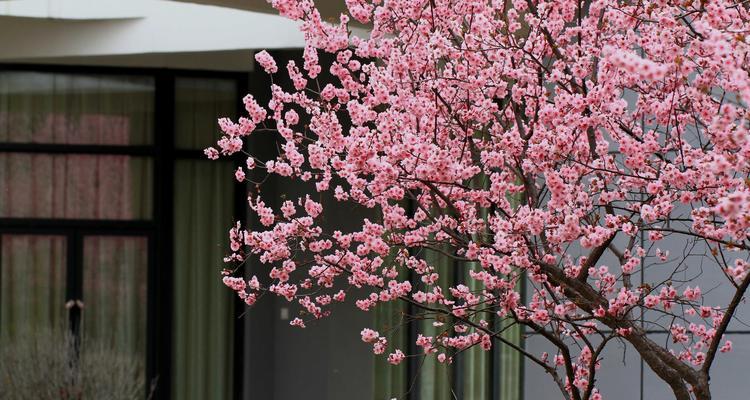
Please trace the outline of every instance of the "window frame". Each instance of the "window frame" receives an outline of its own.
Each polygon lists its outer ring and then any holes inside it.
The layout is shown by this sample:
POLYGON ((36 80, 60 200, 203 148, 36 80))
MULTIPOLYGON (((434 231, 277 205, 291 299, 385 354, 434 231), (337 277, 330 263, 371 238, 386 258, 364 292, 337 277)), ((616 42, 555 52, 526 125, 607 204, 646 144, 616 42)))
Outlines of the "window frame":
MULTIPOLYGON (((176 149, 175 142, 175 82, 178 78, 215 78, 235 81, 237 97, 237 116, 242 112, 241 96, 247 93, 253 72, 243 72, 155 68, 136 68, 101 66, 29 64, 14 64, 0 63, 0 72, 20 72, 61 73, 75 75, 110 75, 150 77, 154 80, 153 140, 150 145, 115 145, 47 144, 0 142, 0 153, 119 155, 142 156, 151 159, 153 164, 152 217, 146 220, 106 220, 38 218, 0 218, 0 234, 52 234, 66 236, 68 276, 81 277, 83 265, 83 237, 88 236, 146 236, 148 247, 146 338, 146 393, 151 391, 151 382, 157 382, 152 399, 171 399, 172 362, 173 274, 175 270, 173 255, 173 239, 174 168, 177 160, 205 160, 203 151, 176 149)), ((243 358, 235 356, 233 360, 233 398, 241 400, 243 392, 243 358)), ((234 191, 233 214, 240 220, 246 220, 245 186, 237 184, 234 191)), ((243 354, 244 340, 244 319, 234 318, 234 354, 243 354)), ((80 295, 79 279, 69 278, 66 297, 80 295)), ((245 305, 238 299, 234 300, 235 315, 241 315, 245 305)), ((239 156, 231 159, 235 166, 242 165, 239 156)), ((73 310, 71 320, 79 318, 73 310)), ((74 331, 78 329, 77 324, 72 324, 74 331)))

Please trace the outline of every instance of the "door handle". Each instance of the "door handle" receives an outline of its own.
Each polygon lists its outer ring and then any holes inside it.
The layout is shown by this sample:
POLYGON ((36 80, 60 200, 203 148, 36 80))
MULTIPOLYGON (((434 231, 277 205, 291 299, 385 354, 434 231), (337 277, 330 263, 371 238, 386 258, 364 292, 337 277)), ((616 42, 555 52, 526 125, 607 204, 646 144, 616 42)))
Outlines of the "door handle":
POLYGON ((72 300, 68 300, 65 304, 65 308, 69 310, 73 309, 74 307, 80 309, 78 310, 83 310, 84 306, 84 304, 82 300, 78 299, 70 299, 72 300))

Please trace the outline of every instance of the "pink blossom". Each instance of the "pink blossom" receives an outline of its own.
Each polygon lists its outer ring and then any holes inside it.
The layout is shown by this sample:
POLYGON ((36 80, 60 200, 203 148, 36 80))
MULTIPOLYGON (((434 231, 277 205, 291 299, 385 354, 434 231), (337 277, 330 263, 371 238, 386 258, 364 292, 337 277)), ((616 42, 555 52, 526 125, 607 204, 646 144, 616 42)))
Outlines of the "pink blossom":
POLYGON ((254 59, 259 63, 266 73, 273 74, 277 72, 278 70, 275 60, 273 58, 267 51, 263 50, 263 51, 256 53, 254 59))
POLYGON ((731 352, 732 350, 732 342, 728 340, 727 341, 726 340, 722 346, 721 345, 720 351, 723 353, 731 352))
POLYGON ((246 285, 245 281, 241 278, 235 278, 227 276, 226 275, 223 279, 224 284, 230 288, 235 291, 242 291, 245 289, 246 285))
POLYGON ((306 326, 303 320, 299 318, 294 318, 290 323, 291 326, 295 326, 301 328, 305 328, 306 326))
POLYGON ((701 297, 701 291, 699 287, 692 288, 688 286, 685 290, 684 289, 683 295, 687 300, 696 301, 700 299, 701 297))
POLYGON ((218 159, 219 158, 219 154, 217 150, 215 148, 211 147, 204 149, 204 153, 209 159, 214 160, 218 159))
POLYGON ((366 342, 367 343, 372 343, 376 341, 379 337, 379 333, 371 329, 362 329, 361 335, 362 337, 362 341, 366 342))
POLYGON ((245 174, 241 167, 238 167, 236 171, 235 172, 235 177, 238 182, 243 182, 245 179, 245 174))
POLYGON ((401 363, 404 360, 405 356, 403 352, 401 350, 397 349, 394 353, 389 354, 388 359, 387 359, 390 364, 397 365, 401 363))
POLYGON ((322 212, 323 208, 321 204, 316 202, 312 200, 308 196, 305 201, 304 206, 305 210, 307 214, 314 218, 315 218, 322 212))
POLYGON ((255 168, 256 162, 255 164, 255 159, 252 157, 248 157, 246 161, 246 167, 248 170, 252 170, 255 168))
POLYGON ((380 337, 378 341, 377 342, 373 344, 373 350, 374 354, 379 355, 384 353, 387 345, 387 341, 384 337, 380 337))

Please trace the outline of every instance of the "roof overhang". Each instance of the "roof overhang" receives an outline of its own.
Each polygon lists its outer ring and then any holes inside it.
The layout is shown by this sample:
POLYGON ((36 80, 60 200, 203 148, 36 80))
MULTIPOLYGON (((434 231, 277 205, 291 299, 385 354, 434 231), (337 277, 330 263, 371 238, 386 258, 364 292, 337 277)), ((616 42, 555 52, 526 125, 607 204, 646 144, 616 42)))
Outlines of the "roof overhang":
MULTIPOLYGON (((194 3, 239 9, 276 14, 278 12, 265 0, 173 0, 173 1, 194 3)), ((342 0, 317 0, 316 5, 325 18, 336 17, 345 9, 345 2, 342 0)))
POLYGON ((150 1, 146 0, 133 0, 123 1, 101 0, 6 0, 0 2, 0 17, 38 18, 60 20, 107 20, 141 18, 147 15, 147 7, 150 1))
MULTIPOLYGON (((108 57, 126 63, 122 56, 136 56, 141 60, 164 60, 169 54, 184 54, 194 60, 200 59, 201 68, 205 68, 213 55, 223 55, 214 61, 219 64, 232 52, 248 58, 248 66, 251 62, 250 50, 297 48, 304 47, 304 38, 296 22, 273 14, 183 2, 151 0, 18 0, 14 1, 0 1, 0 38, 0 62, 29 62, 85 58, 102 61, 108 57)), ((215 69, 225 69, 222 65, 215 65, 215 69)))

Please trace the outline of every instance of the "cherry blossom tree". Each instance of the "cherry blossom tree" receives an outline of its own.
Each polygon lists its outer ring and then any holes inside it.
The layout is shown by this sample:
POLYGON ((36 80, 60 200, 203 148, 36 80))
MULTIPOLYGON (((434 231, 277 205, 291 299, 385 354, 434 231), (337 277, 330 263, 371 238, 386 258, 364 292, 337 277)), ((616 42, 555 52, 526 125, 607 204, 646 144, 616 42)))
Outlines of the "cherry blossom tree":
POLYGON ((347 12, 334 22, 324 21, 311 0, 272 0, 281 15, 298 21, 307 41, 303 62, 279 66, 266 51, 256 54, 257 63, 272 77, 289 76, 293 90, 272 83, 268 105, 245 96, 246 116, 218 121, 225 136, 205 152, 210 159, 244 152, 248 163, 236 171, 236 179, 261 184, 265 176, 276 175, 310 184, 313 189, 305 197, 284 200, 275 210, 253 188, 247 203, 260 220, 257 227, 238 222, 230 231, 231 247, 223 282, 250 306, 265 294, 273 294, 299 305, 299 316, 290 323, 299 327, 330 315, 333 303, 350 301, 366 312, 390 302, 408 302, 415 311, 403 321, 434 320, 439 334, 417 337, 418 355, 389 344, 389 333, 376 326, 363 327, 361 339, 394 365, 410 356, 431 357, 448 364, 470 347, 509 346, 546 371, 566 399, 582 400, 607 398, 596 386, 604 349, 616 342, 628 344, 678 399, 711 399, 711 366, 733 346, 725 337, 750 284, 748 256, 750 225, 750 141, 748 137, 750 90, 747 31, 750 27, 748 2, 714 0, 346 0, 347 12), (350 203, 371 210, 354 231, 327 231, 321 223, 328 208, 350 203), (548 341, 555 353, 535 354, 504 338, 491 322, 500 319, 548 341), (467 282, 441 285, 441 271, 425 253, 434 253, 470 270, 467 282), (250 135, 272 135, 279 151, 269 160, 242 148, 250 135), (254 276, 252 264, 240 274, 237 268, 252 257, 271 266, 270 275, 254 276), (696 265, 688 250, 700 244, 701 274, 683 273, 696 265), (717 287, 700 287, 709 269, 722 279, 717 287), (661 344, 648 334, 653 327, 663 327, 669 339, 661 344), (352 35, 352 19, 368 33, 352 35), (322 66, 317 57, 328 53, 334 61, 322 66))

